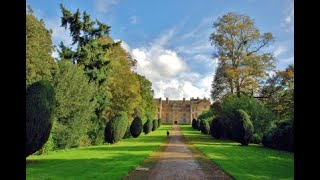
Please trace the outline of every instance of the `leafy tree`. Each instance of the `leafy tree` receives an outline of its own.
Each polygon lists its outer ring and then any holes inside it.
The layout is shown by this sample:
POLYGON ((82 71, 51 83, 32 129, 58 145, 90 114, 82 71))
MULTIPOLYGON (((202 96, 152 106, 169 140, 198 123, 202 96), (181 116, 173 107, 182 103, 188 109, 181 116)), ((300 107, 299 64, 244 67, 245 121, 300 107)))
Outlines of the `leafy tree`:
POLYGON ((204 134, 209 134, 210 130, 210 126, 208 121, 206 120, 201 120, 201 132, 204 134))
POLYGON ((198 117, 198 119, 213 119, 214 117, 214 113, 210 108, 209 110, 202 112, 198 117))
POLYGON ((236 111, 234 122, 235 120, 235 125, 232 129, 235 135, 234 138, 243 145, 247 146, 249 143, 252 137, 254 128, 247 113, 244 111, 240 109, 236 111))
POLYGON ((130 127, 130 131, 133 137, 136 138, 141 134, 143 126, 142 128, 142 121, 140 117, 136 117, 133 121, 130 127))
POLYGON ((45 24, 42 20, 38 20, 33 14, 29 4, 29 10, 26 14, 26 80, 27 86, 37 81, 42 80, 47 80, 51 81, 55 71, 57 67, 52 56, 51 55, 53 51, 54 47, 52 43, 51 32, 45 28, 45 24))
POLYGON ((41 80, 41 81, 36 82, 31 85, 27 88, 26 95, 26 157, 34 153, 40 149, 47 141, 49 137, 52 126, 54 109, 56 105, 55 94, 54 88, 52 86, 48 81, 41 80))
POLYGON ((216 138, 219 139, 223 136, 225 132, 224 133, 225 129, 223 124, 223 120, 219 117, 215 117, 212 122, 211 125, 210 129, 211 131, 211 135, 216 138))
POLYGON ((274 59, 273 55, 262 50, 274 41, 271 33, 267 33, 261 34, 259 30, 255 25, 253 20, 248 16, 230 12, 218 18, 218 19, 214 24, 215 31, 210 36, 211 44, 215 46, 214 57, 218 59, 219 63, 219 67, 212 85, 212 87, 218 87, 212 89, 212 94, 213 99, 217 99, 223 95, 224 90, 226 92, 224 84, 226 84, 229 92, 236 93, 238 97, 242 94, 249 94, 253 95, 254 91, 259 87, 259 81, 266 77, 266 71, 271 70, 274 66, 274 59))
POLYGON ((95 113, 96 101, 92 100, 97 88, 95 84, 90 82, 82 68, 65 60, 61 60, 59 63, 59 68, 54 78, 53 83, 56 90, 56 96, 58 104, 55 112, 55 116, 57 120, 56 126, 53 129, 53 138, 57 148, 62 148, 75 147, 89 144, 97 139, 89 139, 94 137, 92 134, 89 138, 90 133, 100 128, 99 123, 95 117, 95 113))
POLYGON ((264 98, 261 100, 265 102, 267 107, 271 109, 276 116, 277 116, 279 120, 288 119, 293 119, 294 113, 294 67, 293 65, 289 65, 285 70, 279 71, 275 71, 275 74, 266 81, 266 84, 261 90, 260 96, 264 98))
POLYGON ((123 138, 126 132, 128 123, 128 117, 126 113, 127 112, 120 112, 110 120, 107 124, 105 130, 105 141, 109 143, 116 143, 123 138))

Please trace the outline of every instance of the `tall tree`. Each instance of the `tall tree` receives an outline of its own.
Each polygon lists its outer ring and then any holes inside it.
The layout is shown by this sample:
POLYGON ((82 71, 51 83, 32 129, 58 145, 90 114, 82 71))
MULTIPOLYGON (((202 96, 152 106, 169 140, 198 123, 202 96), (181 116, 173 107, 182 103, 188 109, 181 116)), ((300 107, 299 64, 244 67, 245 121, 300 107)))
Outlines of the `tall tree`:
POLYGON ((293 119, 294 113, 294 67, 293 65, 289 65, 285 70, 279 71, 275 71, 275 74, 266 81, 266 84, 261 90, 260 96, 263 97, 263 101, 265 101, 266 105, 275 113, 280 120, 287 119, 293 119))
POLYGON ((34 15, 30 5, 28 7, 29 10, 26 14, 26 80, 27 86, 37 81, 42 80, 47 80, 51 81, 54 73, 57 67, 56 62, 55 64, 54 59, 51 55, 53 51, 54 47, 52 43, 51 32, 45 28, 45 24, 42 20, 38 20, 34 15))
MULTIPOLYGON (((261 34, 259 30, 255 25, 253 20, 248 16, 236 13, 230 12, 217 19, 213 26, 214 30, 209 39, 216 49, 213 54, 215 58, 218 58, 220 64, 222 63, 224 67, 222 71, 225 73, 217 72, 225 76, 224 82, 229 85, 228 86, 231 93, 236 93, 238 97, 241 94, 252 94, 259 86, 259 80, 260 80, 266 77, 266 71, 274 68, 274 56, 270 53, 262 52, 262 49, 266 47, 273 42, 273 37, 271 33, 267 33, 261 34)), ((218 82, 214 82, 213 86, 216 86, 218 82)))

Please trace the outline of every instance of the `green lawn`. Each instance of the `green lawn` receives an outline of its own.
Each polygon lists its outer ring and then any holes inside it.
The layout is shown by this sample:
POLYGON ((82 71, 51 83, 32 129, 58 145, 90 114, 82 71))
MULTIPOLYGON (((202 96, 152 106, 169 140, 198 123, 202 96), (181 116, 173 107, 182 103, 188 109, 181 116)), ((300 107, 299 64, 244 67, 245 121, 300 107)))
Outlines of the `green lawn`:
POLYGON ((84 179, 121 179, 121 177, 125 175, 139 165, 151 152, 155 151, 166 138, 166 131, 171 129, 172 125, 162 125, 159 129, 146 135, 142 134, 137 138, 124 139, 113 145, 105 145, 82 148, 63 150, 51 152, 47 155, 39 156, 31 156, 27 158, 26 173, 27 179, 84 179))
POLYGON ((248 147, 242 146, 238 143, 230 141, 213 139, 211 135, 207 135, 201 134, 201 132, 193 129, 190 125, 180 125, 181 129, 183 133, 187 140, 188 140, 208 157, 223 170, 233 177, 238 180, 257 179, 294 179, 294 154, 289 152, 281 151, 265 148, 263 146, 251 144, 248 147))

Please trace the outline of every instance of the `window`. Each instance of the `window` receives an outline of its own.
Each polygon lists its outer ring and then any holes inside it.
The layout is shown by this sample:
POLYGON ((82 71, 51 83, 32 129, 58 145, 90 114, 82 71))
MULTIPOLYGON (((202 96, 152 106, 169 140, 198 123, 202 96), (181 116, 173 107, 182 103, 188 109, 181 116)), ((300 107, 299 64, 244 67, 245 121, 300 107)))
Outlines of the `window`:
POLYGON ((183 118, 183 122, 186 122, 186 118, 183 118))
POLYGON ((183 117, 186 117, 186 113, 183 113, 183 117))

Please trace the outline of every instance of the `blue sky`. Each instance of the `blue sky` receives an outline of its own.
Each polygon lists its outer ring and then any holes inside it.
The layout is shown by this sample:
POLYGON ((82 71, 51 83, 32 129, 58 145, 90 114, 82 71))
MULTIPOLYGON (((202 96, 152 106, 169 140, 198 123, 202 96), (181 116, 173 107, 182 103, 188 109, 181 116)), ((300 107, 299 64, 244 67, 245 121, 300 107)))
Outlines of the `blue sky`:
POLYGON ((275 37, 275 42, 267 49, 273 52, 277 60, 277 70, 284 69, 288 64, 292 64, 294 60, 294 19, 293 0, 270 0, 266 1, 252 0, 138 0, 71 0, 67 1, 55 0, 46 1, 36 0, 27 0, 27 4, 31 5, 36 16, 43 19, 47 27, 53 30, 52 38, 55 45, 57 45, 62 41, 67 44, 71 43, 69 32, 60 27, 60 19, 61 15, 59 4, 61 3, 74 13, 78 7, 81 11, 87 11, 93 19, 97 19, 111 26, 111 37, 116 40, 122 40, 122 46, 139 62, 135 70, 152 81, 156 97, 175 99, 198 97, 202 98, 210 96, 210 87, 216 67, 216 60, 212 59, 211 55, 214 47, 210 45, 209 36, 213 30, 212 25, 217 18, 230 11, 246 14, 253 18, 257 26, 261 32, 271 32, 275 37))

